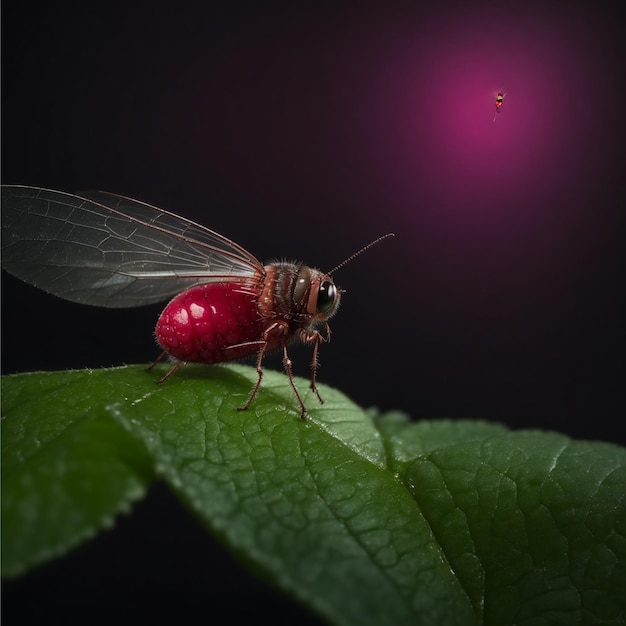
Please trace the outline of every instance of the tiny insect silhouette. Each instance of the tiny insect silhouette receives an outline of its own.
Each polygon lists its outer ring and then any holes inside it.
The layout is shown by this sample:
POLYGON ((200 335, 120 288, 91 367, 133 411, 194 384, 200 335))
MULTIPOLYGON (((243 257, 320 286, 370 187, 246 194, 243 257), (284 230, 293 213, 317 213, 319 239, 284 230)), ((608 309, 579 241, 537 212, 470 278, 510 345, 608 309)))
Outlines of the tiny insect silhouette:
POLYGON ((494 115, 493 121, 495 122, 498 114, 500 113, 504 98, 506 95, 504 92, 500 91, 497 94, 495 101, 496 112, 494 115))
POLYGON ((293 379, 287 345, 298 340, 313 346, 310 389, 323 402, 316 385, 319 346, 330 339, 328 320, 336 313, 343 291, 334 284, 332 274, 367 249, 394 233, 388 233, 365 246, 327 273, 301 263, 275 262, 264 265, 246 250, 226 237, 184 218, 136 200, 102 191, 73 194, 27 186, 2 186, 2 267, 17 277, 52 294, 73 302, 115 308, 134 307, 163 301, 173 297, 163 310, 156 325, 155 335, 163 351, 155 363, 167 355, 175 361, 172 367, 158 382, 162 383, 185 362, 215 364, 256 354, 257 380, 240 410, 248 409, 259 391, 263 375, 262 362, 269 351, 282 350, 284 367, 303 419, 307 416, 305 405, 293 379))

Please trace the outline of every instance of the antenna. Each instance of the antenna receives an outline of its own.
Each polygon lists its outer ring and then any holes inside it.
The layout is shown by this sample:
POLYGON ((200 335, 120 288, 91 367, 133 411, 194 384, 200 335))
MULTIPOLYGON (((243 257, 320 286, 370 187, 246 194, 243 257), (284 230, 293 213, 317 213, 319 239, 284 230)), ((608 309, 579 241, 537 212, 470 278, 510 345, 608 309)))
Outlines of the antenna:
POLYGON ((388 233, 382 236, 381 236, 357 251, 328 272, 328 275, 332 275, 336 271, 341 268, 354 259, 370 248, 385 239, 396 235, 393 233, 388 233))

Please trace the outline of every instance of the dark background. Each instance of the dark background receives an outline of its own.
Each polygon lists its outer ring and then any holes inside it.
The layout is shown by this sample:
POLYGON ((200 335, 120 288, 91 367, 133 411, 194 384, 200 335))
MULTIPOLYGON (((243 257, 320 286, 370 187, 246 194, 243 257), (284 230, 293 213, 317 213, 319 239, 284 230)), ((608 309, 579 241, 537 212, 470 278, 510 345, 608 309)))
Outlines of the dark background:
MULTIPOLYGON (((482 417, 518 428, 555 429, 571 436, 623 443, 624 377, 622 248, 626 189, 623 59, 626 51, 619 3, 446 2, 184 3, 168 8, 152 3, 58 2, 43 7, 15 1, 2 3, 2 182, 73 191, 96 188, 128 195, 194 219, 234 239, 261 259, 298 259, 327 270, 373 239, 391 230, 397 234, 340 270, 334 279, 347 290, 337 317, 332 320, 333 342, 322 349, 319 381, 342 389, 360 405, 407 411, 413 417, 482 417), (494 119, 497 90, 506 92, 501 113, 494 119)), ((48 622, 91 620, 96 605, 103 620, 135 611, 154 622, 226 606, 231 618, 305 623, 301 610, 245 575, 161 486, 126 519, 63 561, 44 566, 21 581, 4 584, 4 612, 8 622, 44 615, 48 622)), ((159 354, 151 333, 161 308, 103 310, 65 303, 3 275, 3 372, 107 366, 149 361, 159 354)), ((307 374, 309 355, 304 347, 292 352, 298 374, 307 374)))

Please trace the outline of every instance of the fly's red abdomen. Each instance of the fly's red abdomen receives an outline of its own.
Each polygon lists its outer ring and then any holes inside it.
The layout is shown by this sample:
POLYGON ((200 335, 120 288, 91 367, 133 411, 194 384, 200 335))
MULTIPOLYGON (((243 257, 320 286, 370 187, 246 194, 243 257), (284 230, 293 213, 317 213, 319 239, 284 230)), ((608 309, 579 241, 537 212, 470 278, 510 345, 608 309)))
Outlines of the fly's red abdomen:
POLYGON ((159 343, 166 352, 180 361, 208 363, 216 363, 237 359, 258 352, 262 331, 261 318, 257 310, 258 296, 254 291, 237 283, 212 283, 193 287, 175 297, 165 308, 156 325, 156 336, 159 343))

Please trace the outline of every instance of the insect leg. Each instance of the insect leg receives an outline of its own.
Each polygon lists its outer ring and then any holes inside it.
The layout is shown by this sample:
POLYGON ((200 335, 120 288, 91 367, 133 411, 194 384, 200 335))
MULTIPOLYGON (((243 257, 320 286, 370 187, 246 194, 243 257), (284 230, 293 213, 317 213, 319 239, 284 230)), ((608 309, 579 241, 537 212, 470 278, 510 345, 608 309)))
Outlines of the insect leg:
POLYGON ((319 346, 321 342, 326 342, 330 341, 330 328, 326 322, 326 338, 323 337, 319 331, 315 331, 310 334, 305 336, 305 341, 309 343, 313 343, 313 354, 311 364, 311 380, 310 387, 317 397, 320 403, 323 405, 324 401, 319 392, 316 385, 316 376, 319 365, 319 360, 318 356, 319 346))
POLYGON ((262 380, 263 375, 262 364, 263 359, 267 349, 267 342, 264 342, 258 354, 256 366, 256 369, 258 376, 257 380, 251 391, 245 404, 236 409, 240 411, 244 411, 248 409, 256 396, 260 387, 262 380))
POLYGON ((257 357, 256 369, 258 376, 257 380, 249 395, 248 399, 244 405, 238 408, 239 411, 247 410, 256 396, 261 385, 263 375, 262 362, 271 342, 276 346, 275 340, 278 339, 283 347, 283 363, 291 386, 295 394, 301 409, 301 418, 306 419, 306 409, 293 380, 291 362, 288 356, 285 341, 289 331, 288 324, 282 321, 272 323, 264 332, 263 335, 263 341, 257 357))
POLYGON ((156 365, 167 355, 167 351, 162 351, 160 355, 147 367, 145 371, 149 371, 153 369, 155 365, 156 365))
POLYGON ((301 414, 300 416, 304 421, 307 417, 307 413, 306 408, 298 390, 293 380, 292 371, 292 363, 288 356, 286 345, 283 345, 283 364, 291 386, 294 393, 297 399, 301 409, 301 414))
MULTIPOLYGON (((163 377, 156 381, 159 385, 163 383, 176 371, 183 365, 183 361, 178 361, 169 369, 163 377)), ((163 351, 146 369, 145 371, 149 371, 153 369, 155 365, 162 361, 163 358, 167 355, 167 351, 163 351)))
MULTIPOLYGON (((181 367, 184 363, 183 361, 178 361, 167 371, 165 375, 158 380, 157 379, 157 384, 161 384, 165 382, 169 377, 181 367)), ((153 365, 160 360, 160 356, 157 360, 153 365)), ((151 365, 149 369, 152 367, 151 365)))

